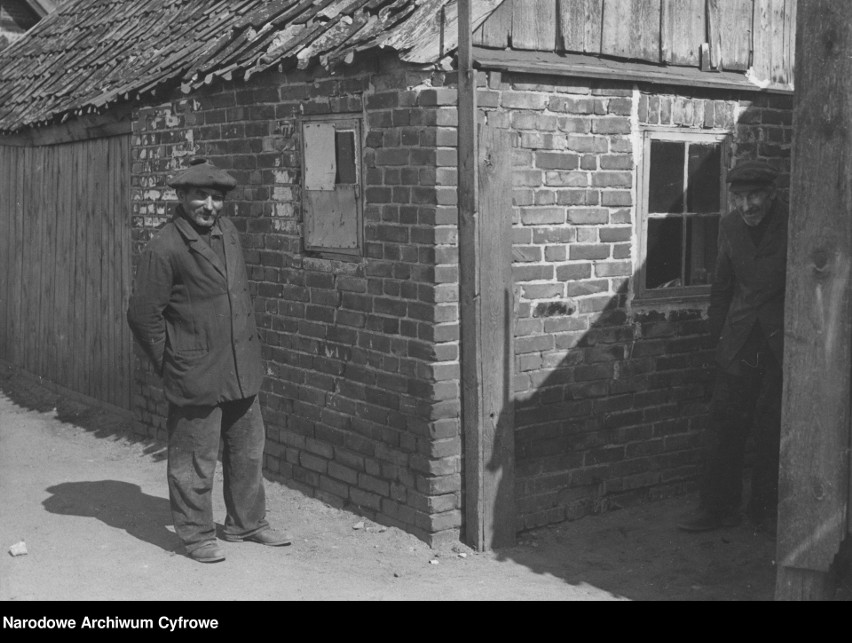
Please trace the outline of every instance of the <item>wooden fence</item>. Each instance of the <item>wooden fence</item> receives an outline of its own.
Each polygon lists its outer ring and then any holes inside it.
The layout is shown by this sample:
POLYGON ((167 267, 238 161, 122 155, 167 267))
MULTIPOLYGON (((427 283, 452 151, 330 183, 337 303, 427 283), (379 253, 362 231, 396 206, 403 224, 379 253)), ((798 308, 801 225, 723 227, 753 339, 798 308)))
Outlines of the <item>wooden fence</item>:
POLYGON ((784 85, 793 84, 796 0, 506 0, 475 33, 474 45, 491 48, 580 53, 695 67, 701 64, 701 45, 707 44, 707 63, 712 69, 742 71, 752 68, 756 79, 784 85))
POLYGON ((124 317, 131 281, 129 210, 130 138, 126 135, 55 145, 33 146, 0 146, 0 359, 73 391, 125 409, 130 409, 132 342, 124 317))

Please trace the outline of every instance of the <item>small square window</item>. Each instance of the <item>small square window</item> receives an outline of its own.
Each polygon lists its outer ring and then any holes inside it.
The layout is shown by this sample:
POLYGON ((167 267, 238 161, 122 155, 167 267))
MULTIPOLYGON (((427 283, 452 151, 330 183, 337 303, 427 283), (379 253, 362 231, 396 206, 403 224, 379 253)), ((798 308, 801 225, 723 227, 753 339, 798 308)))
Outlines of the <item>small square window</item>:
POLYGON ((645 130, 643 168, 638 213, 640 232, 640 268, 637 273, 636 295, 645 298, 678 298, 707 295, 716 261, 719 221, 726 208, 725 172, 730 137, 727 132, 701 132, 662 130, 645 130))
POLYGON ((362 247, 361 157, 360 120, 351 118, 327 117, 320 119, 305 120, 302 124, 303 164, 303 190, 304 242, 306 250, 321 252, 360 255, 362 247))

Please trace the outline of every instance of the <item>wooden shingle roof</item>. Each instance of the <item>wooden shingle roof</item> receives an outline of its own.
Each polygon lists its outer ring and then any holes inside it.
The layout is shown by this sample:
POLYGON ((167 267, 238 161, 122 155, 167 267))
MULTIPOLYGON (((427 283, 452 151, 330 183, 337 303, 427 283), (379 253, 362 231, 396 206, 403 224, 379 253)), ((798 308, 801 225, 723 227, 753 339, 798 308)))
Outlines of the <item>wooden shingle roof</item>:
MULTIPOLYGON (((288 61, 304 68, 317 62, 328 68, 351 61, 359 51, 385 46, 398 52, 405 62, 436 63, 456 48, 456 0, 69 0, 35 26, 25 37, 0 53, 0 133, 12 133, 27 127, 62 121, 74 115, 99 112, 119 101, 135 100, 166 85, 180 83, 185 92, 216 79, 244 79, 271 66, 288 61)), ((479 25, 503 0, 473 0, 473 19, 479 25)))

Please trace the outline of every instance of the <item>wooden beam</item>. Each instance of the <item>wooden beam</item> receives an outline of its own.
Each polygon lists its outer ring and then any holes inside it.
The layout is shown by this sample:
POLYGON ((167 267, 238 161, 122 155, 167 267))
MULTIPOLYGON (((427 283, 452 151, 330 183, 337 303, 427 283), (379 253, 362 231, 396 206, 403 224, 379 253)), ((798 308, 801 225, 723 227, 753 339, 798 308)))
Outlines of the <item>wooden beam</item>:
POLYGON ((796 129, 793 142, 785 325, 784 389, 779 481, 778 576, 775 598, 793 600, 825 598, 831 587, 827 577, 843 540, 848 536, 849 460, 852 381, 852 202, 848 179, 852 172, 849 133, 852 129, 852 111, 846 98, 852 93, 852 3, 838 3, 832 0, 807 0, 798 7, 797 86, 794 102, 796 129))
POLYGON ((481 551, 486 548, 485 537, 482 531, 481 508, 482 491, 481 432, 481 355, 477 335, 479 295, 478 289, 480 266, 476 215, 477 205, 477 177, 476 84, 472 61, 472 26, 470 0, 459 0, 458 5, 458 190, 460 338, 461 392, 461 412, 463 446, 464 522, 464 538, 469 545, 481 551))
POLYGON ((512 212, 512 136, 508 130, 484 126, 480 129, 478 163, 479 206, 478 211, 480 271, 478 340, 480 345, 482 406, 480 450, 481 492, 479 515, 486 548, 509 546, 515 544, 514 461, 514 414, 512 400, 513 362, 514 358, 513 345, 512 212))
POLYGON ((766 87, 752 83, 742 74, 731 72, 718 72, 706 73, 694 68, 656 65, 646 63, 609 60, 586 55, 565 53, 503 51, 480 48, 474 48, 474 59, 480 68, 540 75, 553 75, 614 80, 623 80, 654 85, 681 86, 792 95, 793 87, 772 85, 766 87))
POLYGON ((458 196, 459 218, 459 285, 461 344, 461 404, 463 449, 464 511, 463 539, 478 551, 513 544, 515 536, 513 419, 511 401, 512 344, 511 321, 511 147, 507 130, 499 133, 485 127, 483 140, 479 141, 477 125, 476 78, 472 63, 470 0, 459 0, 458 196))
POLYGON ((4 145, 22 147, 59 144, 126 134, 130 134, 132 129, 131 112, 132 107, 126 106, 112 108, 108 113, 102 115, 84 116, 67 121, 66 123, 26 129, 12 134, 0 135, 0 145, 4 145))

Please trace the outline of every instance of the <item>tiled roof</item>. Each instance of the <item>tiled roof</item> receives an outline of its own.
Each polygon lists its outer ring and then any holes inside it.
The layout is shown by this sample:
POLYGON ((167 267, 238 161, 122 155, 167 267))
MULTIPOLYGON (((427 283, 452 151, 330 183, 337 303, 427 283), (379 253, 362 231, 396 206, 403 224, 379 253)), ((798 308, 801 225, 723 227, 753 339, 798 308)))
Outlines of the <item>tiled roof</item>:
MULTIPOLYGON (((434 64, 455 49, 456 0, 69 0, 40 22, 23 38, 0 53, 0 132, 11 133, 27 127, 68 119, 71 115, 98 112, 119 101, 133 100, 164 85, 180 83, 185 92, 217 78, 244 78, 281 62, 294 61, 302 69, 316 62, 327 67, 350 62, 359 51, 386 46, 398 51, 403 61, 434 64)), ((480 24, 503 0, 473 0, 474 24, 480 24)))

